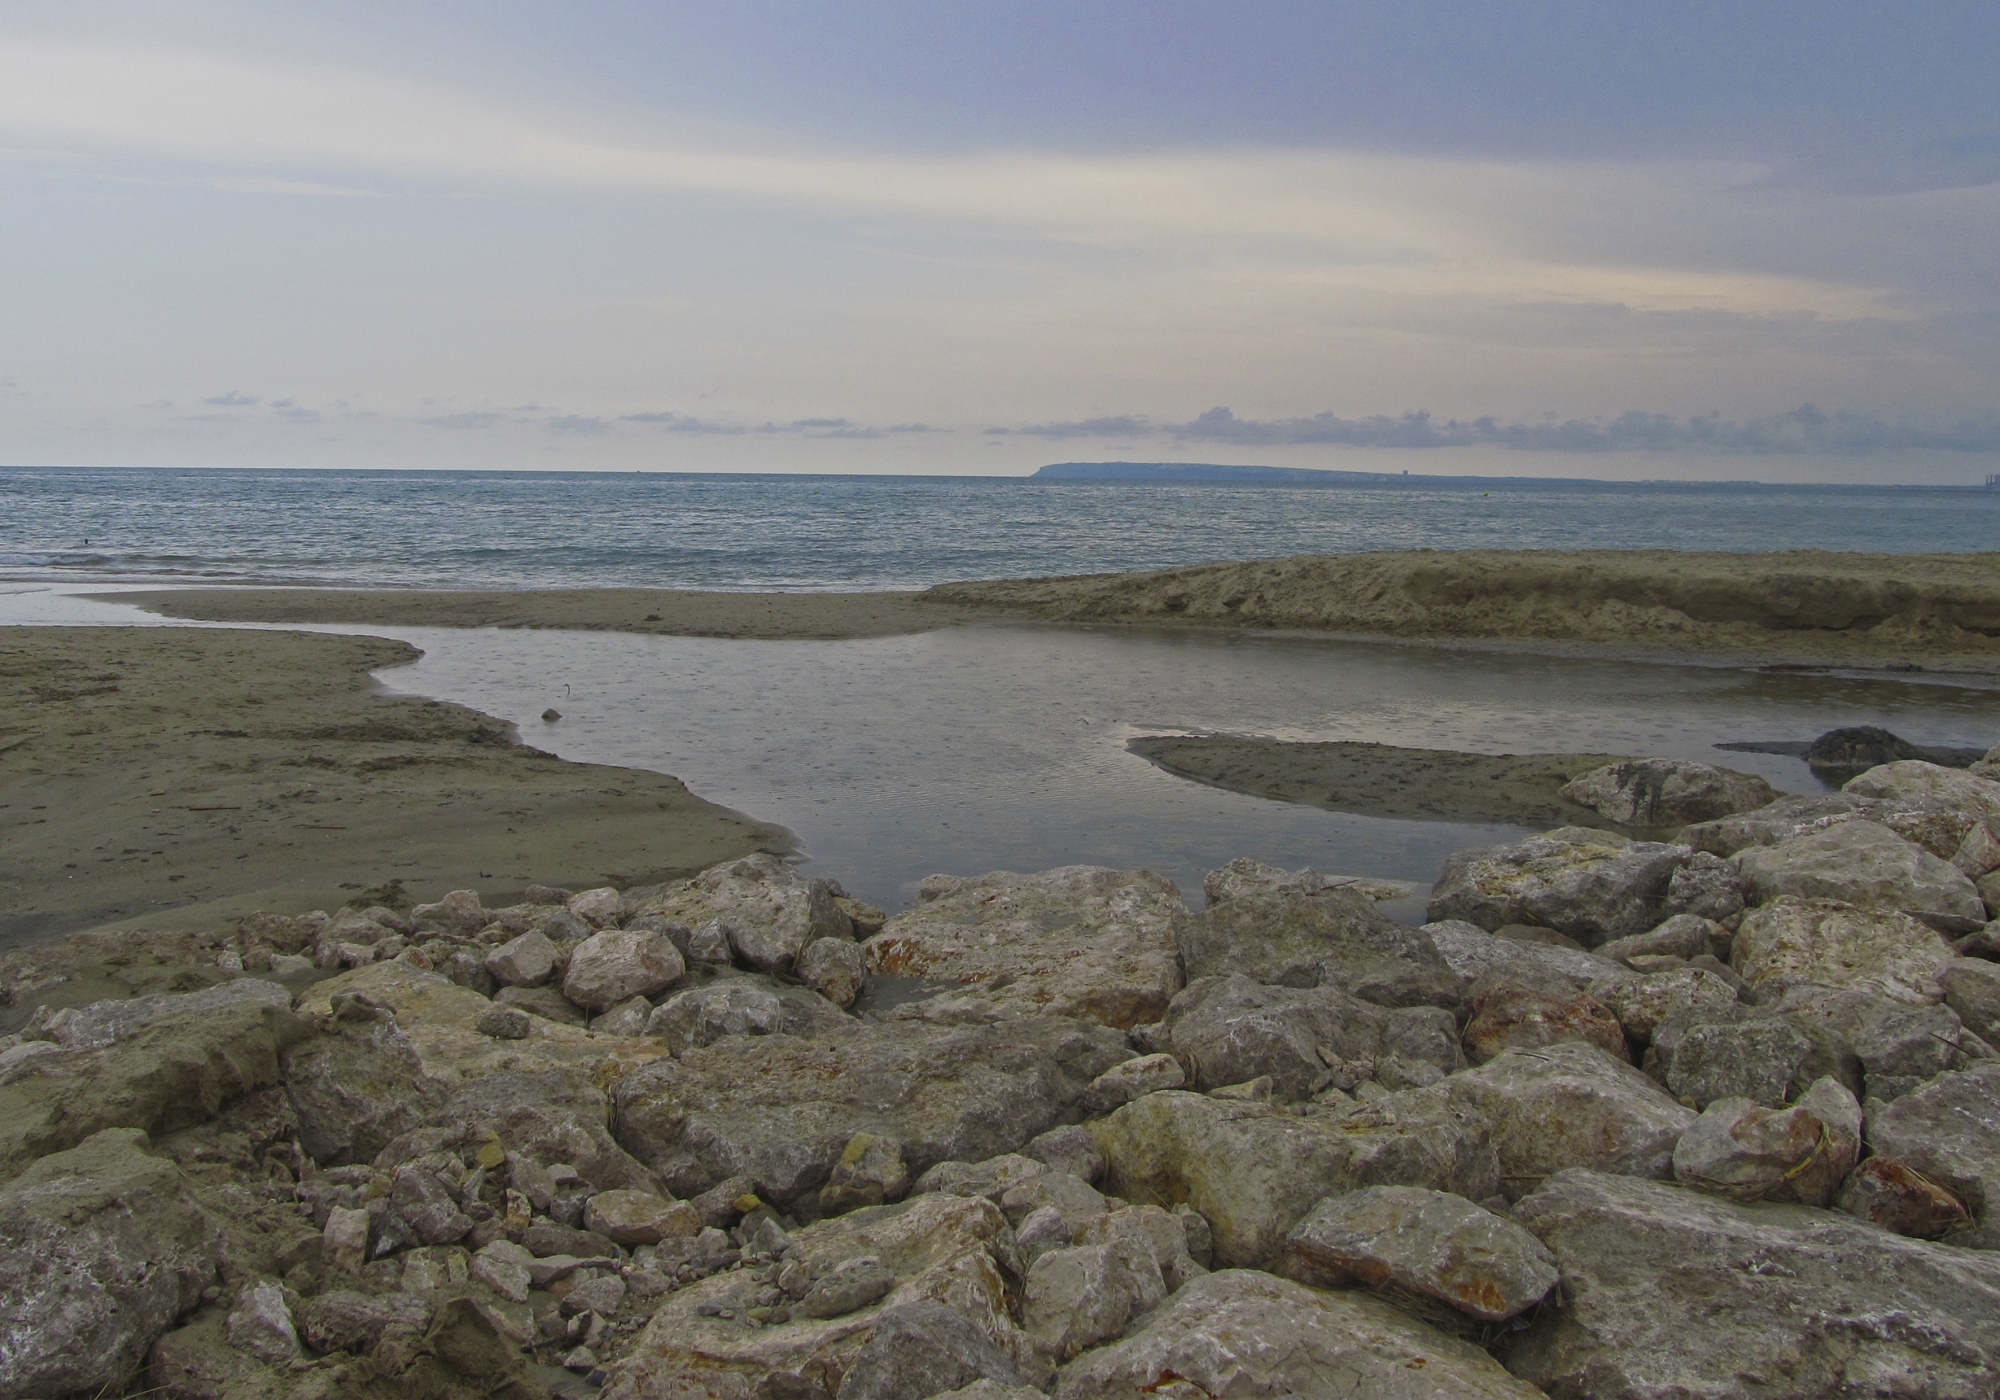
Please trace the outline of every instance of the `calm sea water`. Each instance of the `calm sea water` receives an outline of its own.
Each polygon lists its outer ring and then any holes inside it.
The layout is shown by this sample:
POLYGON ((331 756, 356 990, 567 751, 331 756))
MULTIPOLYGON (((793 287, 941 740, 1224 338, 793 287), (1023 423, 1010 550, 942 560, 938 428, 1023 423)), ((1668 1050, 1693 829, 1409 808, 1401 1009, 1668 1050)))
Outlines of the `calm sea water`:
POLYGON ((11 577, 290 582, 447 587, 631 585, 729 589, 864 589, 918 587, 949 580, 1161 568, 1208 560, 1401 548, 1667 548, 1739 551, 1814 548, 1915 552, 1993 549, 2000 538, 2000 490, 1646 486, 1462 488, 1401 486, 1322 488, 1134 483, 1051 483, 1012 478, 804 477, 718 475, 0 468, 0 573, 11 577))

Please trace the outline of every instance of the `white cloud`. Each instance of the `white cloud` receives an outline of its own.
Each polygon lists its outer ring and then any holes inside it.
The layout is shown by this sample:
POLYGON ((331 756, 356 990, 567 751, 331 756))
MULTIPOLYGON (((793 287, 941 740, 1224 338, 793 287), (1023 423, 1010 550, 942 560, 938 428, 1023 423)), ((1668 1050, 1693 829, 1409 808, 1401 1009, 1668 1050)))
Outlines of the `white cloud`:
POLYGON ((1094 157, 1025 152, 924 156, 692 141, 637 121, 525 107, 381 73, 179 51, 0 40, 0 141, 83 154, 161 157, 242 171, 205 178, 210 187, 246 193, 352 195, 372 192, 315 177, 333 172, 460 193, 464 187, 673 194, 765 203, 825 212, 1000 226, 1051 239, 1185 256, 1281 295, 1335 292, 1610 303, 1642 310, 1715 309, 1751 314, 1811 312, 1834 317, 1901 314, 1885 287, 1834 275, 1802 277, 1755 265, 1712 266, 1699 232, 1716 207, 1762 178, 1759 167, 1718 164, 1524 164, 1266 148, 1094 157), (1638 227, 1690 231, 1637 262, 1621 251, 1638 227))

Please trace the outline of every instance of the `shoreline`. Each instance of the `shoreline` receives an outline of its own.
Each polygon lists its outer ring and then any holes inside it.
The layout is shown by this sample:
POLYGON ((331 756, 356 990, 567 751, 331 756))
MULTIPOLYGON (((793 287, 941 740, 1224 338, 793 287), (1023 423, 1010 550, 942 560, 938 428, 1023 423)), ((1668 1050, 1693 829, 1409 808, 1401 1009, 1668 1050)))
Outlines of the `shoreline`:
POLYGON ((578 886, 659 881, 753 852, 790 850, 791 833, 703 800, 663 773, 565 761, 524 744, 509 725, 460 705, 386 696, 369 673, 416 660, 417 649, 390 639, 238 629, 16 626, 0 631, 0 813, 9 830, 0 949, 88 929, 216 927, 258 909, 334 908, 397 879, 412 887, 470 888, 496 898, 538 880, 574 881, 578 886))
POLYGON ((1898 555, 1798 551, 1741 555, 1639 549, 1635 551, 1413 551, 1250 560, 1148 572, 945 583, 922 590, 858 593, 728 593, 670 589, 450 590, 210 587, 96 595, 177 619, 228 622, 568 629, 771 640, 850 639, 981 625, 1130 626, 1519 649, 1563 655, 2000 675, 2000 554, 1898 555))

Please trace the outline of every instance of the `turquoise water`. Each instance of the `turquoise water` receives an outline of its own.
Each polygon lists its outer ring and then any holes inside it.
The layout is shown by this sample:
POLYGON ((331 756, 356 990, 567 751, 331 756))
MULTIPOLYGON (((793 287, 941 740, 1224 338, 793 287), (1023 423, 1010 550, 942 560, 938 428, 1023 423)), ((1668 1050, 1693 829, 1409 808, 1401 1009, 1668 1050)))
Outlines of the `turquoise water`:
POLYGON ((1992 549, 2000 538, 2000 491, 1941 488, 1732 487, 1653 484, 1458 488, 1393 485, 1315 488, 1205 484, 1032 482, 1025 479, 542 473, 319 472, 161 469, 61 469, 0 467, 0 577, 296 582, 427 587, 670 586, 700 588, 864 589, 918 587, 949 580, 1161 568, 1208 560, 1404 548, 1668 548, 1740 551, 1811 548, 1920 552, 1992 549))

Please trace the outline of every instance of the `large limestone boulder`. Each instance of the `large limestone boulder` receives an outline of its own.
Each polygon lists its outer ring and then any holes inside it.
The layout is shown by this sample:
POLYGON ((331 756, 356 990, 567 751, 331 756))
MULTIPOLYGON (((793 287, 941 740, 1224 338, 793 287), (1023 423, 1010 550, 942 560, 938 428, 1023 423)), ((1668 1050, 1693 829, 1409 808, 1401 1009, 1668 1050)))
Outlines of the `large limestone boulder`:
POLYGON ((1596 811, 1607 820, 1626 826, 1648 828, 1678 827, 1757 809, 1775 800, 1778 792, 1762 778, 1689 760, 1666 758, 1647 758, 1604 766, 1574 778, 1559 791, 1560 797, 1596 811))
POLYGON ((1773 846, 1855 820, 1871 821, 1940 858, 1951 858, 1976 819, 1972 812, 1927 799, 1911 800, 1885 799, 1840 792, 1787 795, 1757 810, 1685 827, 1678 838, 1701 852, 1729 858, 1751 848, 1773 846))
POLYGON ((1631 841, 1604 831, 1568 826, 1510 845, 1465 849, 1448 856, 1427 908, 1432 921, 1463 920, 1492 931, 1514 924, 1545 926, 1565 934, 1588 947, 1648 930, 1677 909, 1668 908, 1667 894, 1675 873, 1686 865, 1694 852, 1684 846, 1631 841))
POLYGON ((779 1034, 810 1037, 842 1034, 854 1028, 856 1022, 819 994, 803 987, 789 986, 758 974, 732 974, 670 995, 650 1013, 645 1028, 648 1035, 661 1037, 674 1054, 733 1036, 757 1036, 779 1034))
POLYGON ((479 1031, 476 1025, 495 1003, 447 978, 399 960, 370 964, 315 984, 300 996, 299 1013, 323 1020, 334 1019, 334 999, 350 992, 389 1008, 413 1049, 424 1074, 448 1084, 495 1073, 566 1073, 582 1083, 604 1084, 630 1068, 661 1057, 666 1051, 659 1039, 596 1034, 540 1016, 532 1017, 528 1034, 522 1039, 499 1039, 479 1031))
POLYGON ((0 1193, 0 1394, 15 1396, 110 1394, 133 1379, 153 1345, 218 1280, 223 1232, 205 1216, 176 1165, 147 1151, 147 1137, 134 1129, 108 1129, 33 1164, 0 1193))
POLYGON ((1476 989, 1513 986, 1559 995, 1571 995, 1608 987, 1618 980, 1636 976, 1626 967, 1601 956, 1554 944, 1500 937, 1462 919, 1428 923, 1418 931, 1428 937, 1453 974, 1462 996, 1476 989))
POLYGON ((1210 905, 1248 896, 1283 895, 1317 896, 1337 889, 1374 902, 1407 897, 1417 892, 1418 887, 1405 882, 1357 876, 1325 876, 1310 868, 1292 871, 1240 856, 1204 876, 1203 891, 1210 905))
POLYGON ((1862 1129, 1862 1107, 1845 1087, 1830 1078, 1820 1080, 1789 1109, 1763 1108, 1746 1099, 1714 1100, 1676 1144, 1673 1160, 1675 1178, 1687 1186, 1736 1201, 1791 1201, 1828 1207, 1858 1158, 1862 1129))
POLYGON ((913 1020, 888 1021, 810 1040, 790 1035, 730 1036, 628 1072, 613 1085, 617 1138, 628 1150, 658 1173, 677 1196, 692 1197, 733 1176, 750 1176, 761 1194, 788 1207, 815 1197, 856 1132, 898 1139, 913 1178, 942 1160, 978 1161, 1017 1149, 1048 1129, 1079 1118, 1089 1084, 1107 1069, 1135 1055, 1122 1035, 1101 1026, 1058 1018, 1017 1017, 983 1024, 939 1025, 913 1020))
POLYGON ((1783 897, 1838 900, 1863 909, 1904 912, 1945 933, 1968 934, 1986 923, 1985 907, 1974 884, 1960 870, 1873 821, 1854 819, 1768 847, 1751 848, 1734 858, 1755 904, 1762 905, 1783 897))
POLYGON ((1241 975, 1196 980, 1174 998, 1161 1025, 1148 1037, 1192 1068, 1195 1085, 1205 1090, 1270 1076, 1280 1098, 1302 1100, 1330 1084, 1345 1091, 1368 1079, 1398 1087, 1427 1082, 1464 1067, 1451 1012, 1432 1007, 1388 1009, 1362 1001, 1332 987, 1301 989, 1261 984, 1241 975))
POLYGON ((1563 1306, 1543 1309, 1503 1354, 1511 1371, 1557 1400, 1638 1400, 1642 1397, 1700 1396, 1707 1400, 1820 1400, 1832 1396, 1972 1397, 1987 1392, 2000 1361, 2000 1259, 1896 1236, 1841 1214, 1791 1205, 1741 1205, 1663 1184, 1582 1170, 1561 1172, 1516 1206, 1512 1216, 1554 1252, 1562 1278, 1563 1306))
POLYGON ((1462 1038, 1468 1059, 1481 1065, 1510 1049, 1532 1049, 1573 1041, 1592 1044, 1618 1060, 1630 1059, 1624 1030, 1611 1008, 1588 994, 1562 994, 1540 991, 1512 984, 1484 987, 1471 997, 1468 1008, 1470 1013, 1462 1038))
POLYGON ((586 1010, 602 1012, 633 998, 655 996, 684 975, 685 965, 680 953, 666 935, 653 932, 606 929, 593 934, 574 950, 562 983, 564 997, 586 1010))
POLYGON ((273 983, 244 979, 197 994, 152 996, 88 1006, 54 1018, 48 1031, 56 1041, 29 1041, 6 1053, 13 1062, 0 1077, 0 1182, 12 1177, 36 1158, 72 1147, 108 1127, 167 1133, 206 1121, 228 1101, 278 1082, 285 1051, 311 1034, 311 1027, 284 1009, 290 996, 273 983))
POLYGON ((1157 1020, 1182 982, 1176 943, 1188 912, 1174 883, 1147 871, 1071 866, 1027 875, 1000 872, 964 879, 934 876, 924 881, 918 906, 892 918, 861 949, 870 973, 938 979, 977 988, 977 995, 1020 1012, 1078 1017, 1124 1028, 1157 1020))
POLYGON ((1836 990, 1801 985, 1790 990, 1772 1006, 1772 1011, 1817 1040, 1833 1039, 1851 1050, 1861 1065, 1866 1096, 1886 1100, 1898 1098, 1940 1074, 1994 1058, 1993 1048, 1964 1029, 1956 1014, 1944 1004, 1916 1005, 1880 995, 1871 988, 1836 990))
POLYGON ((1936 976, 1956 959, 1954 947, 1928 926, 1902 912, 1861 909, 1841 901, 1784 896, 1747 913, 1738 929, 1729 962, 1747 984, 1768 998, 1797 983, 1836 988, 1866 988, 1893 999, 1920 1004, 1938 1001, 1942 994, 1936 976))
MULTIPOLYGON (((1825 1063, 1817 1053, 1818 1045, 1807 1031, 1774 1014, 1740 1005, 1725 1007, 1697 1007, 1670 1017, 1656 1028, 1642 1067, 1673 1095, 1700 1111, 1717 1099, 1740 1098, 1763 1107, 1778 1107, 1795 1097, 1826 1071, 1838 1071, 1840 1065, 1825 1063)), ((1860 1084, 1858 1062, 1846 1077, 1860 1084)))
POLYGON ((1310 895, 1298 893, 1243 894, 1211 906, 1184 923, 1179 950, 1189 979, 1240 973, 1260 982, 1296 987, 1333 986, 1363 1000, 1391 1006, 1448 1005, 1456 998, 1454 980, 1428 938, 1388 920, 1366 899, 1346 889, 1326 888, 1310 895))
POLYGON ((2000 815, 2000 781, 1971 770, 1959 770, 1915 760, 1887 763, 1868 770, 1845 783, 1841 791, 1854 796, 1889 800, 1905 803, 1927 803, 1956 809, 1975 817, 2000 815))
POLYGON ((1991 1250, 2000 1248, 2000 1063, 1989 1062, 1972 1069, 1944 1074, 1890 1104, 1872 1100, 1867 1106, 1867 1139, 1874 1153, 1897 1161, 1950 1190, 1976 1218, 1974 1229, 1951 1237, 1956 1242, 1991 1250))
MULTIPOLYGON (((1642 1072, 1590 1045, 1570 1041, 1534 1051, 1510 1050, 1477 1068, 1454 1075, 1424 1093, 1440 1095, 1485 1120, 1507 1194, 1512 1198, 1533 1189, 1543 1178, 1573 1167, 1661 1179, 1671 1178, 1674 1143, 1698 1116, 1668 1096, 1642 1072)), ((1392 1096, 1371 1106, 1377 1110, 1405 1096, 1392 1096)))
POLYGON ((1944 967, 1937 979, 1946 1003, 1959 1017, 1967 1029, 1989 1042, 2000 1040, 2000 963, 1974 958, 1961 958, 1944 967))
POLYGON ((602 1392, 607 1400, 654 1400, 695 1394, 743 1400, 774 1396, 825 1396, 863 1392, 889 1400, 915 1400, 980 1379, 978 1374, 951 1374, 953 1363, 985 1361, 988 1377, 1015 1385, 1041 1380, 1047 1370, 1010 1315, 1004 1277, 994 1251, 1003 1249, 1008 1224, 998 1208, 984 1198, 929 1194, 898 1204, 861 1209, 791 1233, 779 1278, 785 1320, 750 1321, 766 1283, 756 1270, 722 1272, 669 1295, 612 1373, 602 1392), (886 1343, 894 1340, 900 1349, 942 1359, 946 1369, 929 1374, 922 1389, 902 1389, 886 1343), (950 1311, 978 1341, 969 1346, 950 1321, 927 1314, 926 1304, 950 1311))
POLYGON ((1553 1258, 1535 1237, 1517 1225, 1457 1195, 1412 1187, 1384 1186, 1326 1198, 1288 1235, 1292 1253, 1324 1283, 1358 1282, 1373 1287, 1389 1285, 1433 1297, 1480 1321, 1497 1322, 1512 1318, 1540 1301, 1559 1281, 1553 1258))
POLYGON ((1193 1281, 1116 1343, 1084 1354, 1059 1372, 1055 1400, 1122 1400, 1168 1388, 1161 1379, 1174 1377, 1182 1387, 1173 1394, 1224 1396, 1242 1400, 1351 1395, 1396 1400, 1533 1400, 1539 1392, 1510 1375, 1486 1353, 1414 1319, 1367 1293, 1322 1291, 1258 1272, 1228 1269, 1193 1281))
POLYGON ((282 1061, 287 1092, 298 1119, 300 1146, 322 1167, 368 1162, 396 1136, 424 1125, 443 1102, 447 1090, 444 1082, 427 1075, 413 1045, 389 1011, 378 1014, 327 1020, 321 1033, 289 1050, 282 1061))
POLYGON ((1321 1197, 1373 1185, 1415 1184, 1483 1200, 1499 1189, 1498 1170, 1482 1118, 1453 1108, 1436 1087, 1389 1096, 1380 1103, 1393 1109, 1344 1117, 1334 1112, 1284 1113, 1262 1104, 1173 1091, 1148 1095, 1087 1126, 1107 1161, 1105 1189, 1136 1204, 1189 1204, 1209 1222, 1218 1266, 1262 1266, 1282 1255, 1287 1233, 1321 1197))
POLYGON ((653 914, 695 928, 715 921, 724 926, 735 955, 747 966, 766 972, 789 972, 800 954, 816 940, 827 937, 852 938, 851 920, 838 907, 832 885, 827 880, 808 878, 777 856, 761 853, 711 867, 691 879, 647 892, 636 900, 627 894, 628 913, 633 919, 653 914))

